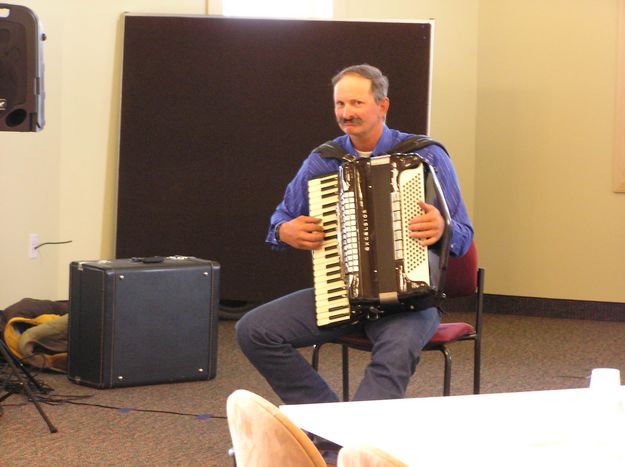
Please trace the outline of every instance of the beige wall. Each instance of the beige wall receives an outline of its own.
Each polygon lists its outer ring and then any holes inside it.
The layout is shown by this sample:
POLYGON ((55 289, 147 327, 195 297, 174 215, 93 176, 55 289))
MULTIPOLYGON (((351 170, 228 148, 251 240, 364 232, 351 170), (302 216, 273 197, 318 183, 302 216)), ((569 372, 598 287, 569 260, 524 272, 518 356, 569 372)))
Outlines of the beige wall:
MULTIPOLYGON (((387 2, 336 0, 337 18, 413 20, 435 18, 435 40, 431 133, 450 148, 478 234, 477 239, 482 264, 488 269, 488 293, 625 302, 625 257, 620 245, 625 237, 625 196, 611 192, 611 152, 613 143, 616 52, 617 0, 558 1, 456 0, 391 0, 387 2)), ((67 270, 69 261, 113 256, 121 49, 121 13, 125 11, 179 14, 206 14, 206 0, 125 0, 102 2, 32 0, 12 3, 29 6, 39 15, 49 39, 45 42, 47 126, 43 132, 34 134, 0 133, 0 258, 0 308, 24 297, 67 298, 67 270), (27 234, 38 233, 41 241, 73 240, 72 244, 42 247, 38 260, 27 259, 27 234)))
POLYGON ((614 142, 618 7, 618 0, 527 0, 523 2, 508 0, 481 0, 480 14, 475 218, 482 262, 488 270, 488 290, 493 293, 529 296, 625 302, 625 195, 612 192, 612 155, 614 142))

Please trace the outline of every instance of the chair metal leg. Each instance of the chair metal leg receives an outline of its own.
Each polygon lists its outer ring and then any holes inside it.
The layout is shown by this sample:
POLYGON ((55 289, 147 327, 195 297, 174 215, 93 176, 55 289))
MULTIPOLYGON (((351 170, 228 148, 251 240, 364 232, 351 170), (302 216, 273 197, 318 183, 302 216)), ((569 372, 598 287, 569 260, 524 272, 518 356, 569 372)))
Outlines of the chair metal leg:
POLYGON ((476 333, 477 334, 474 343, 474 394, 480 394, 481 362, 481 340, 484 299, 484 292, 485 270, 482 268, 478 268, 477 277, 477 296, 475 305, 476 319, 475 325, 476 333))
POLYGON ((480 394, 480 386, 481 364, 481 343, 479 337, 474 343, 474 394, 480 394))
POLYGON ((318 371, 319 361, 319 354, 321 346, 321 344, 318 344, 313 346, 312 360, 311 364, 314 369, 318 371))
POLYGON ((444 368, 444 387, 443 396, 449 396, 451 391, 451 357, 450 353, 444 345, 441 349, 445 359, 444 368))
MULTIPOLYGON (((349 347, 346 345, 341 345, 342 359, 342 393, 343 401, 349 401, 349 347)), ((319 364, 319 355, 322 344, 313 345, 313 349, 311 365, 318 372, 319 364)))
POLYGON ((342 345, 342 365, 343 397, 343 401, 349 401, 349 355, 348 353, 350 348, 346 345, 342 345))

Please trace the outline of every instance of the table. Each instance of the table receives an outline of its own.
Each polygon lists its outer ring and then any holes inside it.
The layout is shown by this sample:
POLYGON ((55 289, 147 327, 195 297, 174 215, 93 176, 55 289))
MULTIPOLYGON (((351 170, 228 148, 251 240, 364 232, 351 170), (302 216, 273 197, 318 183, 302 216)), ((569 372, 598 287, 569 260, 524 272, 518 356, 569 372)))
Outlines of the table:
POLYGON ((532 466, 625 466, 625 387, 619 386, 609 389, 573 389, 376 401, 291 405, 281 405, 280 410, 301 428, 341 445, 370 444, 386 451, 411 466, 532 466))

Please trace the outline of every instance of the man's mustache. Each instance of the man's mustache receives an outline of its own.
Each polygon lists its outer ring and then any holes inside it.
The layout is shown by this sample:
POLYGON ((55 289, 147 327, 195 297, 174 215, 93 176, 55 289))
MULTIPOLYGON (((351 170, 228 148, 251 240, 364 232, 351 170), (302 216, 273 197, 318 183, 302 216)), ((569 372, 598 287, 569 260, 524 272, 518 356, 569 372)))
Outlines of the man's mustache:
POLYGON ((339 124, 342 125, 347 124, 345 123, 360 124, 363 122, 361 118, 355 117, 351 117, 353 118, 339 118, 337 119, 339 124))

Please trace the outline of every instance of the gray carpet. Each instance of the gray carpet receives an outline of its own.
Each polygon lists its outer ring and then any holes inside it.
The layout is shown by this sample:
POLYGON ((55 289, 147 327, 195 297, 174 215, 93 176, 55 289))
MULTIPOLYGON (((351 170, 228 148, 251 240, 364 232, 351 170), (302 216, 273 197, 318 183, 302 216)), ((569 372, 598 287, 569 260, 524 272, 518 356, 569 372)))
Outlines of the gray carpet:
MULTIPOLYGON (((103 465, 136 466, 147 465, 224 466, 233 465, 227 454, 230 442, 225 415, 225 400, 234 389, 243 388, 256 392, 276 404, 280 403, 270 389, 239 352, 233 339, 234 321, 220 321, 217 378, 207 381, 100 390, 72 384, 61 374, 35 373, 36 377, 54 389, 49 397, 56 401, 72 401, 43 405, 44 410, 59 432, 51 434, 32 403, 27 403, 23 395, 12 395, 2 403, 4 413, 0 418, 0 466, 66 466, 103 465)), ((625 322, 568 320, 491 314, 486 314, 484 323, 482 393, 586 387, 592 367, 612 367, 625 371, 625 322)), ((442 356, 435 351, 424 355, 408 390, 409 398, 442 395, 442 356)), ((452 395, 470 394, 472 390, 472 362, 469 342, 453 346, 452 395)), ((339 347, 330 345, 322 350, 320 371, 339 392, 340 386, 339 347)), ((353 351, 351 368, 353 391, 368 358, 366 353, 353 351)), ((450 313, 445 320, 467 319, 467 315, 450 313)), ((310 349, 303 350, 308 357, 310 349)))

